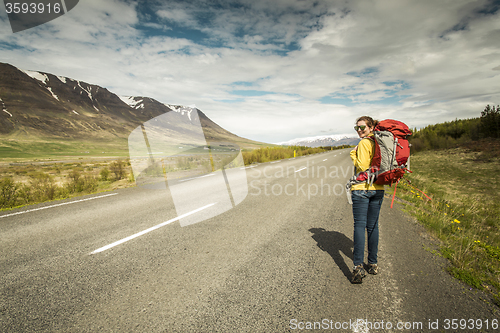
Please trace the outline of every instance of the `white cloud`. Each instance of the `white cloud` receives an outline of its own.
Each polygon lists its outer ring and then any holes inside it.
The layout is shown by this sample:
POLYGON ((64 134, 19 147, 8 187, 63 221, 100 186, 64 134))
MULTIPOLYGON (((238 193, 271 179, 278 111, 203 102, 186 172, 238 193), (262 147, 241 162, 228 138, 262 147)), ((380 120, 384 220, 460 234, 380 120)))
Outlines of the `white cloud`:
MULTIPOLYGON (((39 70, 70 77, 101 85, 120 95, 141 95, 155 98, 166 103, 191 105, 195 104, 212 119, 236 134, 257 140, 277 142, 317 133, 336 134, 349 132, 356 117, 367 114, 379 119, 395 117, 417 127, 457 118, 478 116, 485 104, 498 104, 500 99, 500 45, 500 14, 486 15, 480 13, 488 1, 396 1, 382 0, 369 2, 327 1, 253 1, 225 2, 219 6, 207 6, 205 2, 163 2, 153 3, 148 14, 136 2, 88 0, 80 3, 68 14, 45 25, 15 34, 0 31, 0 59, 24 69, 39 70), (275 93, 262 96, 241 96, 231 91, 252 89, 275 93), (326 95, 353 102, 344 105, 319 103, 326 95), (382 104, 385 99, 405 98, 401 104, 390 103, 382 104), (202 35, 190 40, 192 29, 199 30, 202 35), (246 82, 252 85, 234 85, 235 82, 246 82)), ((8 24, 5 16, 0 18, 1 26, 8 24)))
POLYGON ((169 10, 158 10, 156 13, 159 17, 175 22, 182 25, 191 26, 196 26, 195 19, 188 13, 185 10, 181 9, 173 9, 169 10))

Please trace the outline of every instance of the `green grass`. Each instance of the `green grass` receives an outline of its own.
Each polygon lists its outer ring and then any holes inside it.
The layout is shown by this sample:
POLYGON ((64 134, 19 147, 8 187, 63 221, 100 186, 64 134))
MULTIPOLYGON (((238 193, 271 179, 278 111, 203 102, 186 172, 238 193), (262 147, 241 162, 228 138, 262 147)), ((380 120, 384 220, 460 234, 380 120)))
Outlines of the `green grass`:
POLYGON ((32 204, 68 198, 88 194, 101 192, 135 185, 129 163, 123 160, 113 161, 62 163, 47 163, 41 164, 29 163, 17 163, 13 165, 0 166, 0 210, 6 210, 32 204))
MULTIPOLYGON (((135 185, 130 164, 119 157, 114 156, 105 160, 95 158, 103 147, 91 142, 70 142, 50 141, 38 142, 11 140, 4 143, 0 150, 2 156, 0 166, 0 210, 10 209, 27 205, 116 189, 135 185), (87 155, 80 155, 83 149, 88 149, 87 155)), ((271 159, 293 157, 294 148, 299 156, 325 150, 300 147, 283 148, 262 148, 247 152, 246 156, 257 156, 259 162, 271 159)), ((165 168, 171 171, 191 169, 199 167, 205 168, 205 173, 210 171, 210 160, 199 161, 196 157, 195 155, 174 159, 174 165, 166 164, 165 168)), ((225 151, 217 146, 213 155, 213 163, 217 166, 230 163, 224 159, 232 159, 237 152, 225 151)), ((109 143, 106 148, 118 150, 118 154, 127 157, 128 151, 119 151, 121 147, 115 143, 109 143)), ((206 150, 200 149, 200 153, 206 154, 206 150)))
POLYGON ((496 152, 498 141, 490 140, 478 149, 469 149, 465 146, 451 149, 421 152, 410 157, 413 173, 406 176, 412 183, 401 182, 398 186, 398 196, 406 202, 405 210, 417 218, 436 237, 442 242, 440 251, 442 256, 450 260, 451 265, 449 271, 452 275, 473 287, 489 291, 496 299, 500 300, 500 179, 500 158, 496 152), (419 190, 424 192, 433 200, 428 200, 419 190))
MULTIPOLYGON (((117 138, 113 140, 78 140, 52 139, 44 137, 11 138, 5 137, 0 142, 0 162, 13 162, 17 161, 26 162, 37 160, 75 159, 76 158, 88 159, 104 157, 129 158, 129 148, 127 139, 117 138)), ((255 143, 249 144, 244 141, 236 143, 243 147, 253 147, 244 149, 247 150, 257 147, 260 149, 266 149, 275 146, 270 144, 260 143, 255 143)), ((194 148, 189 153, 205 153, 206 151, 201 148, 194 148)), ((171 151, 172 155, 177 151, 171 151)))
POLYGON ((121 157, 123 158, 128 156, 128 146, 126 140, 120 139, 113 141, 93 141, 63 140, 31 139, 27 140, 13 139, 3 139, 0 145, 0 161, 7 161, 20 160, 27 161, 31 161, 35 159, 58 159, 66 157, 87 157, 110 156, 121 157))
POLYGON ((243 157, 245 165, 249 165, 253 163, 263 163, 271 161, 279 160, 283 159, 292 158, 296 155, 297 156, 302 156, 319 153, 326 151, 332 150, 343 149, 351 146, 342 145, 344 146, 332 147, 320 147, 314 148, 298 146, 288 146, 268 147, 256 149, 248 151, 243 151, 243 157))

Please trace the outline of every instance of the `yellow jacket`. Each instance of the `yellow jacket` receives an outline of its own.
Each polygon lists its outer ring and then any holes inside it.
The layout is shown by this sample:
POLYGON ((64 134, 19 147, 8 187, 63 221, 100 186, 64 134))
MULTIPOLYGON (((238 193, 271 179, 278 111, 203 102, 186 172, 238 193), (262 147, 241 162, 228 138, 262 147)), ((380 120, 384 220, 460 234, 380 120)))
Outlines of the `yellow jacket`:
MULTIPOLYGON (((356 173, 363 171, 365 171, 370 167, 371 161, 374 155, 375 145, 372 139, 367 138, 363 138, 359 143, 357 147, 350 152, 350 156, 353 161, 354 165, 356 169, 356 173)), ((373 184, 370 186, 366 183, 355 184, 351 186, 351 191, 356 190, 384 190, 384 185, 373 184)))

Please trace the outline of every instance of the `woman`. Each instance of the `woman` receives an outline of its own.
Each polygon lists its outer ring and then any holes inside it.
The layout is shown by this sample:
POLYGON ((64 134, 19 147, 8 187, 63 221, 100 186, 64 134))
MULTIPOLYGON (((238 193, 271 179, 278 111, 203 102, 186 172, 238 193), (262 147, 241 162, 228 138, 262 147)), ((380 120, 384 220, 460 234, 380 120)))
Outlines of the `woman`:
MULTIPOLYGON (((377 259, 378 249, 379 233, 378 224, 379 214, 384 196, 384 185, 364 183, 351 185, 352 204, 354 223, 354 244, 353 259, 354 267, 351 283, 362 283, 362 279, 366 274, 365 270, 371 274, 378 274, 378 268, 377 259), (368 242, 368 264, 364 267, 363 262, 364 256, 365 234, 365 228, 367 232, 368 242)), ((357 119, 355 128, 361 140, 356 148, 350 152, 357 173, 369 169, 374 153, 374 143, 370 136, 373 136, 373 131, 378 122, 367 116, 364 116, 357 119)))

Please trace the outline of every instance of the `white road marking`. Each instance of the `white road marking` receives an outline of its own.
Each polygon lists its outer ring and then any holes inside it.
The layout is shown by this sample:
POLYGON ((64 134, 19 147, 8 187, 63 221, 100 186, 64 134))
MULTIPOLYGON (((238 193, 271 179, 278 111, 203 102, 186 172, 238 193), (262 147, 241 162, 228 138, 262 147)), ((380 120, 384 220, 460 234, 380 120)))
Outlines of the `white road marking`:
POLYGON ((0 216, 0 218, 22 214, 45 209, 57 207, 70 204, 92 200, 106 197, 116 195, 119 193, 112 193, 110 194, 104 195, 96 197, 89 198, 68 202, 62 203, 54 205, 42 207, 14 213, 0 216))
POLYGON ((188 178, 190 179, 184 179, 178 181, 181 182, 182 182, 197 179, 195 178, 188 178))
POLYGON ((215 173, 212 173, 198 177, 199 178, 201 178, 213 176, 215 175, 215 173))
POLYGON ((204 176, 195 177, 187 179, 180 180, 179 182, 182 182, 196 179, 201 178, 207 177, 215 175, 214 173, 210 173, 212 174, 202 175, 204 176))
POLYGON ((270 164, 278 163, 282 161, 280 160, 278 161, 270 162, 270 164))
POLYGON ((308 168, 306 167, 304 167, 296 171, 294 171, 296 172, 294 173, 299 172, 303 170, 308 168))
POLYGON ((327 161, 327 159, 322 160, 325 161, 327 161))
POLYGON ((212 203, 177 217, 147 229, 132 235, 100 248, 90 253, 90 255, 102 252, 116 246, 138 237, 155 230, 176 221, 188 216, 196 213, 212 206, 217 203, 212 203))

